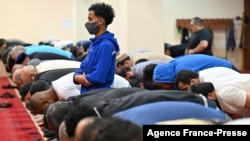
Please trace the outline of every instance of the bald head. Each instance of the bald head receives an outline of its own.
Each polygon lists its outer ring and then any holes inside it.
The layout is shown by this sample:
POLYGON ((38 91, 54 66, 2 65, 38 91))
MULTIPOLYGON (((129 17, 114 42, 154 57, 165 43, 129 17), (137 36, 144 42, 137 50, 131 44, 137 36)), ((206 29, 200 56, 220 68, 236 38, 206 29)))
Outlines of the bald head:
POLYGON ((12 59, 15 59, 19 53, 26 51, 25 50, 24 46, 17 45, 19 46, 14 46, 11 51, 10 54, 12 59))
POLYGON ((27 82, 34 81, 34 75, 38 74, 37 73, 35 66, 31 65, 30 65, 23 67, 21 73, 21 79, 23 83, 27 82))
POLYGON ((25 66, 24 65, 20 64, 15 64, 12 69, 12 75, 17 69, 21 69, 25 66))
POLYGON ((77 126, 75 130, 74 140, 81 141, 81 137, 82 135, 81 134, 83 133, 84 129, 86 126, 94 121, 95 117, 86 117, 88 118, 84 118, 78 122, 77 126))
POLYGON ((37 114, 44 114, 45 110, 49 107, 50 103, 50 99, 49 98, 50 94, 49 94, 48 90, 43 91, 39 92, 38 92, 31 96, 30 101, 30 105, 33 112, 37 114))
POLYGON ((15 70, 12 76, 12 80, 16 85, 20 86, 22 83, 21 77, 21 73, 22 69, 21 68, 16 70, 15 70))

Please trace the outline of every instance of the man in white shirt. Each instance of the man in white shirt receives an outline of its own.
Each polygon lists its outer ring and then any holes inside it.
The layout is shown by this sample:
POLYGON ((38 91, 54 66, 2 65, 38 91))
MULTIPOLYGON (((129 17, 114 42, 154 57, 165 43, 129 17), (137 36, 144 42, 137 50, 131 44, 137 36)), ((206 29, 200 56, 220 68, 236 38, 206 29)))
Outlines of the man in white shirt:
POLYGON ((178 73, 177 74, 175 78, 175 83, 178 88, 178 89, 182 90, 186 90, 186 91, 190 89, 190 85, 200 82, 211 82, 215 79, 219 78, 236 74, 240 74, 240 73, 236 71, 229 68, 223 67, 213 67, 211 68, 205 69, 198 72, 196 72, 189 70, 182 70, 178 73))
POLYGON ((81 62, 77 61, 65 60, 49 60, 47 61, 41 62, 39 65, 35 66, 30 65, 23 67, 20 76, 21 74, 21 79, 22 83, 33 81, 35 80, 34 76, 38 73, 44 72, 50 70, 56 69, 73 68, 78 68, 80 66, 81 62))
POLYGON ((41 114, 43 114, 49 105, 59 100, 61 100, 65 101, 68 97, 80 95, 80 90, 81 86, 73 83, 73 79, 72 79, 74 72, 67 74, 52 82, 52 87, 47 90, 38 92, 31 96, 30 103, 32 110, 34 110, 34 113, 41 114))
POLYGON ((127 87, 131 87, 130 83, 128 82, 130 81, 128 81, 124 78, 116 74, 115 73, 113 84, 112 83, 111 88, 120 88, 127 87))
POLYGON ((209 82, 197 83, 191 86, 191 91, 197 93, 201 93, 206 96, 210 99, 218 102, 221 109, 234 117, 237 115, 237 117, 249 117, 250 115, 250 74, 234 74, 236 75, 231 75, 222 77, 217 79, 215 79, 211 82, 209 82))
MULTIPOLYGON (((64 101, 71 97, 75 96, 80 95, 80 92, 81 86, 79 83, 78 85, 74 83, 72 78, 74 74, 74 72, 67 74, 54 81, 52 81, 52 85, 50 89, 43 91, 38 92, 31 96, 30 103, 32 109, 35 113, 39 114, 43 114, 46 108, 51 104, 59 100, 63 100, 64 101)), ((113 85, 112 83, 112 88, 118 88, 127 87, 131 87, 128 81, 123 78, 117 75, 115 75, 113 85)))

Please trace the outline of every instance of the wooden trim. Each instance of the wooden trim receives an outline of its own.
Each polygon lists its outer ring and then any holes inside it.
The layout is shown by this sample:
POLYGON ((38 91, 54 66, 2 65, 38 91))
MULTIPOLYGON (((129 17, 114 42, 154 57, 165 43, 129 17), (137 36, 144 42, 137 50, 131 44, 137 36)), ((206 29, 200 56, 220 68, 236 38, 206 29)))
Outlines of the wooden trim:
MULTIPOLYGON (((225 18, 223 19, 203 19, 204 26, 212 29, 227 29, 229 26, 233 21, 233 19, 227 18, 227 19, 225 18)), ((179 28, 185 28, 189 29, 189 26, 191 19, 177 19, 176 22, 176 27, 179 28)))

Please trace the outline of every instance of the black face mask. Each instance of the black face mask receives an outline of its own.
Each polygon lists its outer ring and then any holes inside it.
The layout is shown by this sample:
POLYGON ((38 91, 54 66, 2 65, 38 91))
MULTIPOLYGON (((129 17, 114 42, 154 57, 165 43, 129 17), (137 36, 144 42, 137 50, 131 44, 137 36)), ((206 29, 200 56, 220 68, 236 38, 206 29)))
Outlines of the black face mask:
POLYGON ((99 29, 99 25, 96 23, 98 22, 92 23, 87 22, 86 24, 85 22, 85 26, 89 33, 90 34, 95 34, 99 29))

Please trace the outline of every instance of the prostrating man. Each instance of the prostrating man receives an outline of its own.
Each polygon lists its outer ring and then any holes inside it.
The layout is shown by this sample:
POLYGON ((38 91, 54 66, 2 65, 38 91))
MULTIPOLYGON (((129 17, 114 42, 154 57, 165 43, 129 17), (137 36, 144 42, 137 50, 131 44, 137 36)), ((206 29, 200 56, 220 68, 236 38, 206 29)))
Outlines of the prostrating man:
POLYGON ((204 69, 215 67, 226 67, 232 69, 233 69, 233 66, 231 62, 227 60, 220 58, 217 57, 200 54, 189 54, 191 55, 186 55, 178 57, 174 59, 168 63, 162 64, 157 65, 154 70, 153 75, 153 80, 155 84, 163 89, 175 89, 174 85, 174 81, 177 73, 183 69, 190 70, 197 72, 204 69))
POLYGON ((191 85, 191 91, 195 92, 196 93, 200 93, 206 96, 206 97, 219 103, 219 105, 223 111, 228 113, 229 114, 234 117, 249 117, 250 115, 250 86, 249 88, 250 82, 250 74, 237 74, 235 75, 231 75, 216 79, 215 79, 211 82, 202 82, 191 85))
POLYGON ((160 102, 156 102, 137 106, 131 108, 120 112, 113 115, 116 117, 119 117, 125 120, 128 120, 133 122, 141 126, 144 125, 151 124, 155 124, 158 122, 170 120, 182 119, 191 118, 201 119, 212 120, 217 119, 215 120, 227 121, 231 118, 225 113, 221 111, 215 109, 202 106, 196 103, 191 102, 179 101, 164 101, 160 102))
POLYGON ((190 88, 190 85, 195 84, 193 83, 204 82, 211 82, 215 79, 220 78, 226 76, 237 74, 241 74, 240 73, 231 69, 224 67, 214 67, 206 69, 196 72, 189 70, 182 70, 177 74, 175 79, 175 83, 178 88, 178 89, 183 90, 187 90, 187 92, 190 88))
POLYGON ((81 62, 68 60, 50 60, 48 61, 42 62, 38 65, 36 66, 30 65, 23 67, 21 73, 18 75, 21 75, 21 79, 22 83, 33 81, 35 80, 35 77, 34 77, 36 74, 50 70, 58 69, 73 68, 78 68, 80 66, 81 62))

